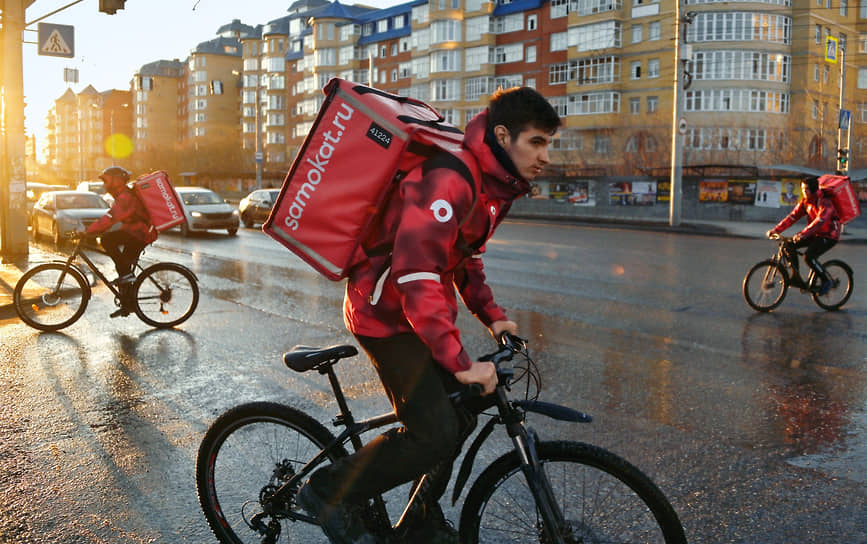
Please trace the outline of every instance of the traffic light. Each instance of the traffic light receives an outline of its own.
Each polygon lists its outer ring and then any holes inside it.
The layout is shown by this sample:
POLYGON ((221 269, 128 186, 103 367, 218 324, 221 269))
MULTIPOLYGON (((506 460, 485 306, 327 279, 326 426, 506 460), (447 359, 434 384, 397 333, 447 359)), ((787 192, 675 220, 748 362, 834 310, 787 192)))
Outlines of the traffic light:
POLYGON ((848 157, 849 149, 838 149, 838 162, 841 169, 845 169, 847 165, 848 161, 848 157))
POLYGON ((111 14, 115 14, 117 10, 121 10, 124 9, 125 0, 99 0, 99 11, 104 13, 111 14))

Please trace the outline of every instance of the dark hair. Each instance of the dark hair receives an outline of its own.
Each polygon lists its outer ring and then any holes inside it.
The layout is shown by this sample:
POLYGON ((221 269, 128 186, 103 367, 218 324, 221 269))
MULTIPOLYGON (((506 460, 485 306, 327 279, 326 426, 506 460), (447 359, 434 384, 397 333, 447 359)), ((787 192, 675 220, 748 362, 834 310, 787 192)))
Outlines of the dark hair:
POLYGON ((547 100, 537 90, 527 87, 515 87, 508 89, 498 89, 492 96, 488 109, 488 130, 498 125, 504 125, 512 138, 516 138, 524 130, 531 127, 553 133, 560 127, 561 121, 556 111, 547 100))
POLYGON ((812 177, 805 178, 803 181, 807 186, 810 192, 811 193, 815 193, 819 188, 819 178, 815 176, 810 176, 812 177))

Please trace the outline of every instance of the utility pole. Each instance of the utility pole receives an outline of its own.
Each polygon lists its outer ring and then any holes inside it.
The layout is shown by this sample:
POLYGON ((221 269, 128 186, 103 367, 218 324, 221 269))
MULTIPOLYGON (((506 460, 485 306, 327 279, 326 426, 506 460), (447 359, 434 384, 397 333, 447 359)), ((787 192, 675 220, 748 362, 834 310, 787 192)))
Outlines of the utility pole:
POLYGON ((692 21, 689 15, 685 18, 681 16, 682 11, 681 0, 676 0, 675 5, 675 29, 674 50, 675 60, 672 116, 671 145, 672 146, 670 176, 670 201, 669 222, 670 226, 678 226, 681 222, 682 194, 682 159, 683 137, 686 131, 686 122, 683 116, 684 88, 683 80, 686 73, 685 69, 686 63, 690 58, 690 47, 685 43, 686 31, 686 24, 692 21))
POLYGON ((2 42, 2 54, 0 58, 0 101, 2 144, 0 166, 0 253, 3 263, 27 257, 29 251, 26 214, 26 180, 25 157, 26 142, 24 116, 23 71, 22 43, 25 24, 25 10, 34 0, 4 0, 3 5, 3 23, 0 38, 2 42))
POLYGON ((838 109, 839 113, 837 136, 837 156, 836 173, 839 175, 846 175, 850 168, 849 144, 851 133, 851 112, 844 109, 845 83, 845 62, 846 56, 844 47, 839 47, 839 54, 840 75, 839 84, 840 88, 839 95, 839 105, 838 109), (842 136, 842 132, 845 128, 846 132, 846 138, 845 145, 842 136))

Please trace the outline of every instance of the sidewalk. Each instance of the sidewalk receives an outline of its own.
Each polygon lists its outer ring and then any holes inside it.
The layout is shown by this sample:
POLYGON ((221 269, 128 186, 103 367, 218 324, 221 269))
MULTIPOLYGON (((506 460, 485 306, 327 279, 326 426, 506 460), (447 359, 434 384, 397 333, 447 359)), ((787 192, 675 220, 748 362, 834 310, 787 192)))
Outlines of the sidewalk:
MULTIPOLYGON (((629 228, 689 234, 751 238, 764 238, 766 231, 773 227, 775 223, 737 222, 719 221, 715 222, 705 221, 694 221, 686 222, 677 227, 671 227, 665 222, 643 221, 629 222, 610 220, 591 220, 583 221, 568 219, 572 223, 604 225, 621 228, 629 228)), ((37 264, 59 258, 59 256, 41 250, 38 246, 31 244, 29 256, 16 262, 0 263, 0 320, 17 317, 12 302, 14 288, 18 280, 25 271, 37 264)), ((851 224, 845 227, 841 243, 850 243, 867 244, 867 227, 855 227, 851 224)))

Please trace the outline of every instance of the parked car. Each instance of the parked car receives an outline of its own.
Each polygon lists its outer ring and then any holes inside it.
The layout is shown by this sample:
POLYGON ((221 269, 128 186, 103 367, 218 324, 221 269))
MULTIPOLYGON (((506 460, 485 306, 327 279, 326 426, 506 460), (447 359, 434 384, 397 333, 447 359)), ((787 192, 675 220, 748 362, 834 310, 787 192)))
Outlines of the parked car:
POLYGON ((49 236, 57 246, 61 245, 71 232, 84 230, 105 214, 110 207, 99 195, 92 192, 67 190, 45 192, 36 203, 33 208, 30 221, 33 237, 37 238, 43 234, 49 236))
POLYGON ((280 192, 280 189, 260 189, 252 192, 242 199, 239 204, 239 208, 240 218, 245 227, 252 228, 257 223, 264 223, 268 217, 280 192))
POLYGON ((186 220, 180 227, 183 236, 187 236, 193 231, 203 231, 215 229, 225 229, 231 237, 236 235, 240 225, 239 212, 213 191, 204 187, 177 187, 176 191, 181 200, 186 220))
POLYGON ((36 182, 26 182, 26 205, 28 222, 34 205, 45 192, 57 190, 54 186, 47 184, 36 182))
POLYGON ((106 191, 103 181, 84 181, 77 184, 76 190, 81 191, 89 191, 100 195, 109 205, 113 204, 114 200, 113 196, 106 191))

